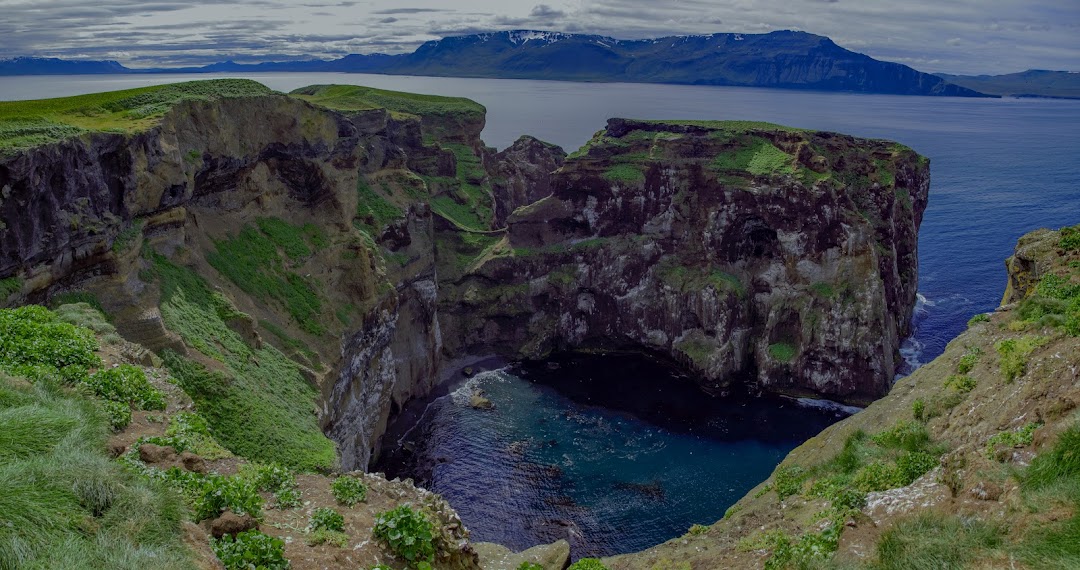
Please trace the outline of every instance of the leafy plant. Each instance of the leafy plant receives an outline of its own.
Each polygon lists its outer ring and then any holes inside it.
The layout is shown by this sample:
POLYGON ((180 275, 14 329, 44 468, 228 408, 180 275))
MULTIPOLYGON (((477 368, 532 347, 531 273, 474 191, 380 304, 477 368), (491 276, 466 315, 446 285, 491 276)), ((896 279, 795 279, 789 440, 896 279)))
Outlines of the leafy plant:
POLYGON ((995 344, 995 349, 1000 357, 1000 369, 1007 382, 1011 382, 1025 373, 1028 360, 1033 351, 1047 342, 1047 338, 1034 336, 1027 336, 1017 339, 1006 339, 995 344))
POLYGON ((808 475, 807 471, 803 468, 798 466, 790 466, 777 469, 774 478, 774 489, 781 501, 790 496, 800 493, 808 475))
POLYGON ((521 563, 516 570, 545 570, 541 565, 531 562, 525 562, 521 563))
POLYGON ((996 434, 988 439, 984 452, 987 458, 994 459, 999 447, 1011 448, 1027 446, 1032 443, 1034 433, 1038 428, 1042 427, 1042 423, 1029 423, 1015 430, 1003 432, 996 434))
POLYGON ((971 347, 961 358, 957 366, 957 372, 960 374, 967 374, 973 369, 979 358, 982 354, 982 350, 978 347, 971 347))
POLYGON ((313 531, 322 529, 331 531, 342 532, 344 529, 344 516, 332 508, 324 507, 320 507, 315 509, 309 522, 308 529, 313 531))
POLYGON ((926 412, 926 406, 925 402, 921 399, 917 399, 912 402, 912 411, 914 419, 918 421, 924 421, 927 419, 926 412))
POLYGON ((980 323, 989 322, 990 318, 989 314, 985 313, 981 313, 973 316, 969 319, 968 324, 968 328, 980 323))
POLYGON ((567 570, 608 570, 608 568, 602 564, 600 560, 595 558, 582 558, 570 566, 567 570))
POLYGON ((970 376, 961 374, 955 374, 947 377, 944 383, 945 388, 964 395, 974 389, 977 385, 977 381, 970 376))
POLYGON ((433 562, 436 550, 433 536, 434 528, 431 522, 421 513, 413 509, 408 505, 401 505, 391 510, 381 513, 376 517, 373 534, 376 538, 386 543, 391 551, 413 564, 424 562, 429 563, 433 562))
POLYGON ((113 430, 118 431, 122 430, 128 426, 132 419, 132 412, 129 405, 126 403, 104 400, 102 403, 102 408, 113 430))
POLYGON ((329 544, 341 548, 345 547, 348 543, 348 535, 342 532, 324 529, 318 529, 311 532, 308 536, 306 541, 309 546, 315 546, 323 544, 329 544))
POLYGON ((165 432, 167 437, 176 438, 184 448, 209 460, 219 459, 231 456, 211 435, 208 422, 199 414, 192 412, 180 412, 173 415, 170 419, 169 425, 165 432))
POLYGON ((789 362, 793 361, 797 353, 797 349, 792 343, 780 342, 769 345, 768 350, 769 355, 775 359, 782 362, 789 362))
POLYGON ((291 566, 284 556, 284 541, 267 535, 257 530, 252 529, 238 534, 234 537, 226 535, 219 539, 213 539, 210 543, 215 554, 227 570, 288 570, 291 566))
POLYGON ((104 399, 120 402, 124 402, 144 410, 164 410, 166 406, 165 395, 150 384, 143 369, 127 364, 123 364, 116 367, 99 370, 88 378, 84 383, 98 396, 104 399))
POLYGON ((238 515, 248 514, 256 518, 261 518, 263 501, 255 485, 241 477, 229 477, 213 474, 204 476, 197 484, 197 497, 194 504, 194 513, 197 521, 215 518, 228 509, 238 515))
POLYGON ((346 475, 336 478, 331 484, 331 491, 337 502, 343 505, 350 507, 365 500, 368 488, 362 480, 356 477, 346 475))
POLYGON ((101 365, 96 353, 98 344, 92 332, 61 321, 54 312, 39 306, 30 305, 13 309, 0 309, 0 330, 5 331, 0 337, 0 369, 16 375, 25 375, 33 380, 48 375, 59 375, 66 369, 64 377, 71 380, 83 377, 89 368, 101 365))
POLYGON ((688 533, 695 536, 702 535, 708 532, 709 528, 708 526, 699 524, 694 524, 689 529, 688 533))

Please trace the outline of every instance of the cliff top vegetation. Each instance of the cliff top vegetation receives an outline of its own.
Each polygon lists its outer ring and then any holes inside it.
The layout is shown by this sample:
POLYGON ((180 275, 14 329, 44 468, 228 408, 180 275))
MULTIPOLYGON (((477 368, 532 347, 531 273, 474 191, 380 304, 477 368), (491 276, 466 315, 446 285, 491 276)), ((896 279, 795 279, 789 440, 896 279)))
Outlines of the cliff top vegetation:
POLYGON ((419 116, 476 115, 482 116, 486 111, 485 107, 467 98, 438 96, 391 91, 352 85, 314 85, 293 90, 290 95, 338 111, 359 111, 384 108, 394 113, 419 116))
POLYGON ((127 133, 140 131, 153 126, 162 115, 178 103, 195 100, 202 101, 273 94, 272 90, 258 82, 242 79, 217 79, 154 86, 125 90, 50 99, 0 102, 0 152, 29 148, 58 141, 87 132, 110 132, 127 133))

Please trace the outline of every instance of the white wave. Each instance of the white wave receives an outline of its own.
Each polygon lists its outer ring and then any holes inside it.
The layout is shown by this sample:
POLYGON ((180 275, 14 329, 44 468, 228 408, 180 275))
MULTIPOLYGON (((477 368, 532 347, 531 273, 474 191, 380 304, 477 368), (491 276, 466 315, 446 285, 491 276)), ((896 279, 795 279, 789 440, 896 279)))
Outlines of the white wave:
POLYGON ((913 337, 909 337, 903 341, 900 351, 901 356, 907 365, 910 372, 914 371, 923 365, 921 358, 925 348, 925 344, 919 340, 913 337))
POLYGON ((462 406, 467 406, 471 405, 471 399, 473 394, 481 388, 484 384, 496 382, 507 382, 506 368, 480 372, 470 378, 458 388, 449 394, 452 401, 455 405, 462 406))

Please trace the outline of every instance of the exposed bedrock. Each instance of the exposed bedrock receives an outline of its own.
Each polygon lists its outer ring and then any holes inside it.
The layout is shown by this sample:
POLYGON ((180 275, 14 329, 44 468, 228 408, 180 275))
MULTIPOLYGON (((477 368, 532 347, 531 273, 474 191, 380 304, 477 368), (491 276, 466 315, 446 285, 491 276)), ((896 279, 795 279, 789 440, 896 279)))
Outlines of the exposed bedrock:
POLYGON ((466 356, 499 354, 512 358, 540 358, 556 349, 630 347, 671 355, 692 370, 705 391, 718 395, 735 386, 864 402, 886 393, 915 301, 917 231, 926 202, 929 179, 926 159, 895 143, 746 123, 656 123, 614 120, 580 151, 567 158, 561 149, 526 136, 499 154, 482 145, 483 108, 423 117, 386 109, 335 111, 284 95, 177 104, 155 127, 137 135, 90 134, 0 158, 0 273, 8 303, 41 302, 63 291, 84 290, 96 294, 122 334, 156 350, 173 349, 216 370, 214 351, 169 326, 160 279, 148 278, 155 254, 197 274, 244 315, 229 322, 252 347, 269 343, 297 362, 297 372, 318 388, 320 425, 337 444, 344 468, 366 468, 392 415, 408 400, 429 393, 447 362, 466 356), (257 291, 222 269, 221 251, 244 230, 268 219, 318 229, 319 241, 300 257, 271 251, 275 265, 264 270, 314 291, 317 307, 302 321, 288 299, 257 291))

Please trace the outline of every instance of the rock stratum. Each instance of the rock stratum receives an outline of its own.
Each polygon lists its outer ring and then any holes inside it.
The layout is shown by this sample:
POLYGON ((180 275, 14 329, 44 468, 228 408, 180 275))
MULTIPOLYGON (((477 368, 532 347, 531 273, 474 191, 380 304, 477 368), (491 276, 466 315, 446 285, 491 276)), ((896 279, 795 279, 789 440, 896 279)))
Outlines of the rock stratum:
POLYGON ((660 353, 683 363, 710 395, 742 390, 818 396, 863 404, 888 392, 915 299, 917 234, 929 187, 928 161, 902 145, 756 123, 612 121, 574 155, 526 136, 501 153, 483 145, 484 108, 470 101, 339 86, 313 86, 284 96, 247 81, 225 79, 60 100, 46 109, 0 105, 0 129, 10 133, 0 166, 0 274, 8 304, 91 294, 112 317, 119 333, 162 354, 184 373, 182 383, 234 451, 267 460, 285 456, 307 468, 366 468, 391 415, 411 398, 428 393, 451 363, 486 355, 533 359, 561 350, 627 348, 660 353), (270 429, 281 420, 298 426, 289 434, 270 429), (236 415, 256 418, 242 430, 236 415), (260 433, 253 443, 244 429, 260 433))

